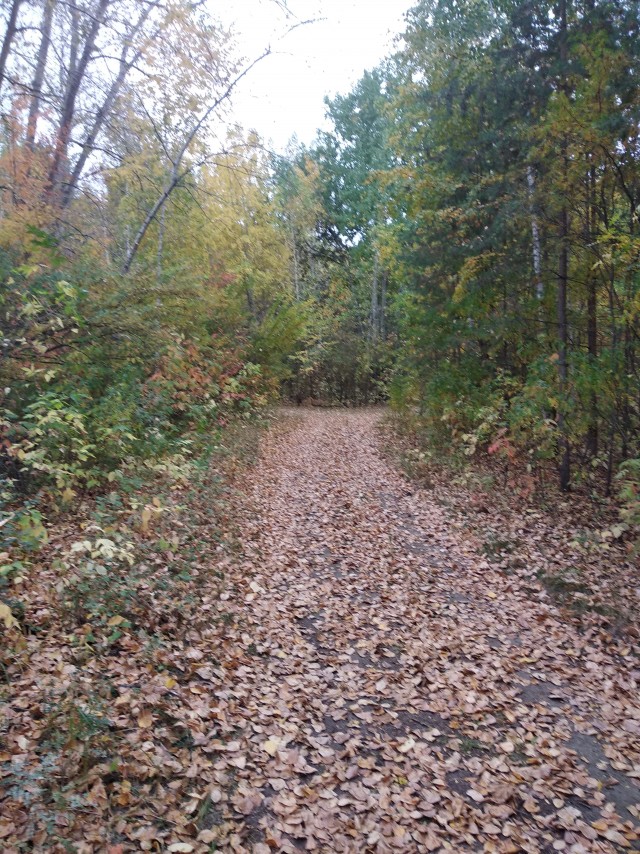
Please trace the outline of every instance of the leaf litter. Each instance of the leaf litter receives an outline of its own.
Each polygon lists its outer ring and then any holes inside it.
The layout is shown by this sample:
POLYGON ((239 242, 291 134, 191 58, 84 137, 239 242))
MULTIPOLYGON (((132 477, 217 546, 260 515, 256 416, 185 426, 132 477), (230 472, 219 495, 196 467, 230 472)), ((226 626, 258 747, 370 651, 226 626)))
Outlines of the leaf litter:
POLYGON ((78 851, 327 851, 611 852, 640 849, 640 709, 637 648, 610 633, 603 618, 576 625, 525 574, 521 577, 479 558, 474 545, 457 530, 434 495, 414 485, 383 460, 377 410, 284 412, 280 427, 266 437, 258 464, 245 474, 234 502, 239 548, 218 548, 206 579, 159 661, 140 657, 138 637, 125 631, 113 657, 74 666, 64 645, 26 655, 3 733, 7 767, 0 836, 10 851, 30 832, 34 851, 52 836, 47 822, 78 851), (96 680, 96 668, 108 673, 114 694, 102 713, 107 740, 112 729, 122 734, 119 760, 99 761, 57 785, 59 796, 79 798, 76 812, 41 809, 47 790, 42 781, 15 785, 15 770, 36 762, 43 725, 36 711, 43 679, 58 684, 96 680))

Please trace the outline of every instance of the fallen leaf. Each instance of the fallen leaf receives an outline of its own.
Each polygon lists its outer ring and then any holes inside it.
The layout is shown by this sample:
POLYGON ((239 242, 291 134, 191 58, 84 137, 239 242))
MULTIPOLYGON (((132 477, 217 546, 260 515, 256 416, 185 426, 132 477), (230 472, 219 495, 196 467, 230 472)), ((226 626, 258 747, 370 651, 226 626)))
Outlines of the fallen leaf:
POLYGON ((262 749, 266 752, 271 756, 275 756, 279 749, 281 744, 281 739, 276 737, 271 737, 271 738, 262 743, 262 749))
POLYGON ((14 617, 12 613, 10 608, 4 603, 0 602, 0 620, 2 620, 6 628, 9 629, 18 626, 18 622, 14 617))
POLYGON ((140 728, 148 728, 152 726, 153 722, 153 716, 150 710, 146 710, 138 716, 137 723, 140 728))

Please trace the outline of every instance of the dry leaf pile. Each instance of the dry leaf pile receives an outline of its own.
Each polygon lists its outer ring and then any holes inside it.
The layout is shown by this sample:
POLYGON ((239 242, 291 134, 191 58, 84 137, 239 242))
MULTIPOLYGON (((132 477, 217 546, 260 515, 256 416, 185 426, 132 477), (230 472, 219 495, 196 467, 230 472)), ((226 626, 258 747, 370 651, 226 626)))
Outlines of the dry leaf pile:
MULTIPOLYGON (((226 582, 201 580, 197 598, 156 659, 139 655, 140 634, 125 631, 111 660, 72 665, 65 645, 47 657, 26 659, 20 677, 23 693, 12 700, 6 740, 14 769, 37 760, 40 735, 30 685, 40 679, 95 680, 94 665, 111 680, 112 696, 104 711, 105 739, 113 729, 124 733, 122 756, 85 767, 76 812, 48 810, 60 839, 73 840, 78 852, 122 851, 353 852, 612 852, 640 848, 640 706, 637 649, 609 632, 603 617, 579 627, 562 613, 524 567, 522 576, 479 557, 473 543, 452 527, 442 506, 383 462, 374 411, 287 414, 288 428, 268 435, 259 464, 245 477, 244 498, 239 503, 241 552, 221 546, 214 565, 226 582)), ((33 818, 46 798, 34 782, 32 801, 27 782, 5 794, 0 837, 14 851, 27 826, 45 836, 52 830, 33 818)))

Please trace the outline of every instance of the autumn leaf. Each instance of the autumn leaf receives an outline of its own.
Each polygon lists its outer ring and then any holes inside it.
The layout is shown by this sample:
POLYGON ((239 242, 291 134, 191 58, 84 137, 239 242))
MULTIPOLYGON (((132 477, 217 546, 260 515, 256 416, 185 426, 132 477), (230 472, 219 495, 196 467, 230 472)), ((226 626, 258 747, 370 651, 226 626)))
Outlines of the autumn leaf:
POLYGON ((271 756, 275 756, 279 749, 281 744, 281 738, 273 737, 262 743, 262 749, 266 752, 271 756))
POLYGON ((0 602, 0 619, 4 624, 4 626, 8 629, 18 626, 18 622, 14 617, 12 613, 10 608, 4 603, 0 602))
POLYGON ((137 722, 139 727, 145 729, 151 727, 153 723, 153 716, 150 710, 146 710, 138 716, 137 722))
POLYGON ((402 753, 407 753, 411 751, 416 745, 415 740, 411 737, 407 738, 397 749, 402 753))
POLYGON ((149 505, 145 505, 141 513, 141 521, 140 528, 143 533, 148 533, 150 521, 152 517, 153 509, 149 505))

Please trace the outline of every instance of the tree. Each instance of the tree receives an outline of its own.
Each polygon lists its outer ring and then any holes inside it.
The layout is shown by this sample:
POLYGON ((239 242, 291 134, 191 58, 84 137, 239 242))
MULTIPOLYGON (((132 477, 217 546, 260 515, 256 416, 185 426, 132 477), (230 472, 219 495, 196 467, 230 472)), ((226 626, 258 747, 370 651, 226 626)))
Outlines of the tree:
POLYGON ((323 210, 320 194, 321 187, 319 167, 304 149, 298 151, 291 149, 286 157, 274 158, 274 194, 278 216, 287 237, 291 260, 291 275, 295 299, 299 301, 317 293, 321 284, 317 274, 320 266, 320 242, 318 238, 318 227, 322 218, 323 210))
MULTIPOLYGON (((393 86, 385 85, 378 111, 387 121, 386 164, 370 166, 365 152, 375 132, 359 123, 357 86, 344 118, 334 109, 342 134, 324 135, 320 149, 328 223, 326 238, 345 247, 358 277, 366 268, 366 254, 359 244, 384 246, 386 267, 392 272, 401 342, 399 364, 414 380, 398 382, 429 415, 431 425, 445 426, 453 437, 505 431, 534 458, 556 455, 561 488, 570 486, 570 451, 576 461, 590 456, 596 472, 604 468, 609 489, 615 461, 630 455, 638 428, 637 404, 631 402, 637 383, 637 292, 638 118, 638 17, 628 2, 488 3, 423 0, 409 13, 402 48, 393 61, 393 86), (384 216, 372 225, 369 189, 379 186, 384 216), (354 183, 360 155, 365 166, 354 183), (363 199, 349 189, 364 185, 363 199)), ((371 319, 376 318, 375 255, 370 255, 371 319)))
POLYGON ((7 60, 18 28, 17 24, 18 20, 18 16, 23 0, 12 0, 9 4, 5 33, 0 50, 0 93, 2 93, 2 88, 6 75, 7 60))

